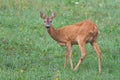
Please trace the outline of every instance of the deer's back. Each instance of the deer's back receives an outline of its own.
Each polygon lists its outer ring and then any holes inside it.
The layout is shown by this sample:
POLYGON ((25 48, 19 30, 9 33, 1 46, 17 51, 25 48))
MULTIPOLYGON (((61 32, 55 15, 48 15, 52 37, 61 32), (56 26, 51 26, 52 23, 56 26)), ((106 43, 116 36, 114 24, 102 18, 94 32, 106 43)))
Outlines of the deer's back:
POLYGON ((96 36, 98 34, 98 30, 95 24, 91 21, 82 21, 84 22, 77 23, 72 25, 66 26, 60 29, 59 30, 59 34, 61 35, 59 35, 61 38, 61 42, 63 38, 64 43, 65 42, 69 41, 74 44, 75 42, 76 44, 78 40, 86 40, 84 41, 88 42, 92 41, 95 37, 93 36, 96 36))

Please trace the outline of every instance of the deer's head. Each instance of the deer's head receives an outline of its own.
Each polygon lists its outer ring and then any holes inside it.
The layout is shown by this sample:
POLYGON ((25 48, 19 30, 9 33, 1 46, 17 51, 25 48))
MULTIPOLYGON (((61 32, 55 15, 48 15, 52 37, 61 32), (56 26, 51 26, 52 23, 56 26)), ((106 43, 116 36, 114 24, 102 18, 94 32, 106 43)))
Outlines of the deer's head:
POLYGON ((53 11, 50 17, 46 16, 43 12, 40 12, 40 16, 44 21, 44 25, 47 29, 51 28, 49 27, 52 26, 52 21, 53 19, 56 15, 55 11, 54 13, 53 11))

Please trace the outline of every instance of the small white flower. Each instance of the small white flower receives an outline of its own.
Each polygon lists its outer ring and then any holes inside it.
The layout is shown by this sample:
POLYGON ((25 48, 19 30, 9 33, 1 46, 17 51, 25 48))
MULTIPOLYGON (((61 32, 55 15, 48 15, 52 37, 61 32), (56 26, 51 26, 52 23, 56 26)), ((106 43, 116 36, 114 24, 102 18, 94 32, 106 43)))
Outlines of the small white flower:
POLYGON ((103 4, 100 3, 99 6, 102 7, 103 7, 103 4))
POLYGON ((76 5, 80 3, 79 2, 75 2, 76 5))

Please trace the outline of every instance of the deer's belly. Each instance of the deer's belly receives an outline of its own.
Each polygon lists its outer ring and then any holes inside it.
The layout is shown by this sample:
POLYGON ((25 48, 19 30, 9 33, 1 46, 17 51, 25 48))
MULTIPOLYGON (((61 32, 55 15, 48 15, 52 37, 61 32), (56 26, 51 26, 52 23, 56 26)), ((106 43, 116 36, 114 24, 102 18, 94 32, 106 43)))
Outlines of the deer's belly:
POLYGON ((65 43, 58 42, 60 43, 57 43, 61 46, 65 46, 65 43))

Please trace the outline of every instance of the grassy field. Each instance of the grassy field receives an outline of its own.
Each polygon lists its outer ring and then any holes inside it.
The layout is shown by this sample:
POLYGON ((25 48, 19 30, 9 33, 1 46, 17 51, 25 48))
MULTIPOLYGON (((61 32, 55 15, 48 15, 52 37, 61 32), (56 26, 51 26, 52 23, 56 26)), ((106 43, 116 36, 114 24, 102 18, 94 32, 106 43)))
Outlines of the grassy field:
MULTIPOLYGON (((0 80, 53 80, 57 79, 58 76, 58 80, 120 80, 120 0, 0 0, 0 80), (71 24, 88 19, 91 20, 97 24, 100 31, 99 37, 98 39, 98 43, 102 52, 102 72, 99 76, 98 71, 97 55, 89 44, 86 46, 87 52, 87 56, 77 71, 72 71, 68 62, 67 67, 68 68, 64 69, 63 66, 65 51, 65 47, 60 47, 49 35, 44 27, 43 22, 44 21, 40 18, 39 13, 42 9, 46 14, 50 15, 52 10, 53 11, 57 11, 57 15, 53 22, 55 28, 59 28, 63 26, 71 24)), ((78 46, 73 46, 73 62, 74 66, 75 66, 81 56, 80 51, 78 46)))

